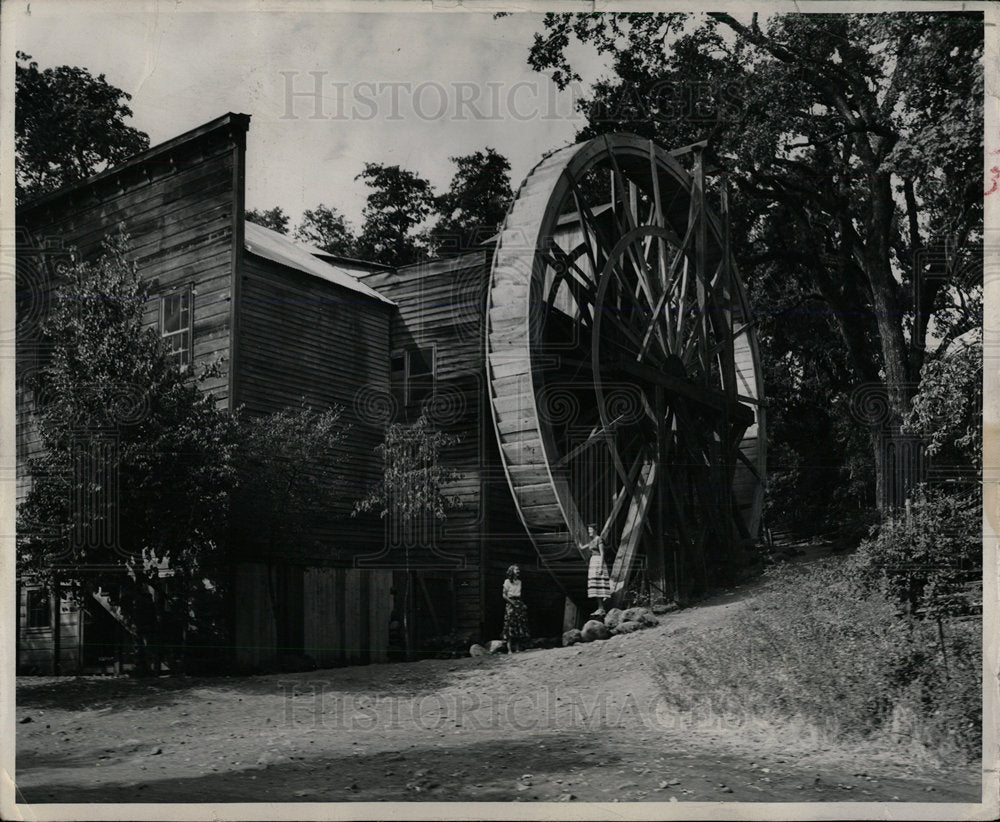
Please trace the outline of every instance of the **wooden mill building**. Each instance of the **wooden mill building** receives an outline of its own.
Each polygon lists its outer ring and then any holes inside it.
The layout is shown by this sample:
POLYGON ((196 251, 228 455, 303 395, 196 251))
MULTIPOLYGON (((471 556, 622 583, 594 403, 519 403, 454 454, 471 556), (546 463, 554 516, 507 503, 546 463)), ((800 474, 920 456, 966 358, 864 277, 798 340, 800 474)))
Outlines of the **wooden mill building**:
MULTIPOLYGON (((703 177, 688 174, 661 150, 631 138, 547 154, 521 187, 502 234, 473 252, 396 269, 332 256, 244 220, 244 171, 249 115, 228 114, 79 183, 19 206, 18 447, 19 500, 28 490, 27 460, 41 448, 32 418, 33 398, 21 379, 45 359, 33 321, 41 310, 53 258, 74 247, 85 257, 96 255, 103 238, 123 224, 132 239, 132 257, 155 294, 146 314, 183 368, 218 362, 219 376, 205 385, 222 408, 265 414, 302 403, 341 408, 352 430, 341 455, 355 489, 332 501, 298 552, 271 557, 262 540, 234 525, 230 620, 235 668, 273 669, 283 656, 323 665, 389 661, 402 645, 424 651, 455 636, 481 641, 499 637, 503 613, 500 589, 508 565, 520 564, 534 636, 554 636, 588 611, 580 545, 586 522, 596 522, 612 550, 617 599, 624 597, 634 566, 653 595, 679 596, 733 563, 733 550, 752 541, 759 523, 764 451, 762 393, 746 299, 730 266, 727 234, 705 208, 703 177), (429 522, 419 534, 399 535, 391 522, 350 515, 356 499, 383 471, 375 451, 389 422, 411 422, 421 415, 457 440, 442 458, 458 475, 446 492, 461 501, 443 522, 429 522), (575 181, 598 171, 612 183, 604 205, 578 198, 575 181), (559 414, 560 403, 576 409, 572 421, 559 414), (392 625, 410 626, 402 639, 392 625)), ((57 602, 29 579, 19 580, 19 665, 22 670, 101 671, 118 629, 104 602, 57 602)))
MULTIPOLYGON (((430 418, 462 439, 449 458, 463 474, 454 491, 466 504, 431 537, 441 544, 410 556, 410 574, 401 567, 400 546, 387 546, 386 526, 375 517, 351 518, 354 497, 332 500, 330 513, 299 556, 266 557, 251 538, 237 548, 232 604, 233 662, 244 669, 275 666, 280 651, 325 665, 390 659, 390 619, 402 605, 401 592, 410 585, 414 645, 457 631, 488 639, 498 633, 502 612, 498 589, 507 564, 519 560, 531 568, 532 552, 504 498, 503 474, 490 470, 479 401, 481 335, 454 303, 482 285, 467 278, 471 269, 482 275, 485 254, 375 275, 380 267, 360 261, 335 258, 244 220, 244 168, 249 115, 227 114, 90 178, 23 204, 18 210, 18 310, 18 502, 29 490, 28 461, 41 447, 32 415, 33 397, 23 384, 46 355, 38 343, 36 323, 53 268, 74 248, 84 259, 97 255, 102 240, 121 226, 130 234, 133 259, 157 296, 148 307, 148 322, 165 336, 179 364, 193 371, 214 361, 222 373, 205 384, 220 406, 262 415, 304 402, 316 408, 340 406, 352 431, 342 456, 357 490, 376 480, 382 470, 374 451, 389 420, 412 418, 431 397, 430 418), (280 613, 274 613, 268 592, 268 573, 276 575, 280 613), (180 320, 164 327, 166 309, 180 320)), ((63 673, 105 669, 107 645, 121 635, 103 602, 60 602, 27 579, 19 581, 18 659, 20 670, 50 672, 56 659, 63 673)), ((533 586, 540 614, 545 610, 542 588, 533 586)))

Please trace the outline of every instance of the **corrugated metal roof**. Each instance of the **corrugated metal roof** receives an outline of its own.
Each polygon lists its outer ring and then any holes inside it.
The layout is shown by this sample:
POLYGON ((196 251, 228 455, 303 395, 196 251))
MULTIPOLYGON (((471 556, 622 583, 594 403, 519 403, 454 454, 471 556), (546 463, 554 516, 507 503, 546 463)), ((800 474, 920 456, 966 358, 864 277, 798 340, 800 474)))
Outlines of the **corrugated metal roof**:
POLYGON ((248 221, 245 221, 245 248, 251 253, 317 277, 390 305, 395 303, 360 281, 346 269, 327 263, 310 254, 310 247, 298 243, 280 233, 248 221))

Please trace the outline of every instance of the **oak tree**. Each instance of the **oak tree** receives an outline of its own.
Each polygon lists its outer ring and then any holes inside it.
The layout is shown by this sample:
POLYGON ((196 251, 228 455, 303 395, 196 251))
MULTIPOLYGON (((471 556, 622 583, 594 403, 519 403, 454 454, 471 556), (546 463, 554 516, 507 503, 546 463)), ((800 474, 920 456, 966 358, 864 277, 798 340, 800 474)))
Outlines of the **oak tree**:
POLYGON ((42 69, 28 54, 17 52, 15 66, 15 183, 18 202, 88 177, 149 147, 149 137, 126 122, 133 114, 128 104, 132 96, 107 82, 103 73, 95 77, 85 68, 66 66, 42 69))

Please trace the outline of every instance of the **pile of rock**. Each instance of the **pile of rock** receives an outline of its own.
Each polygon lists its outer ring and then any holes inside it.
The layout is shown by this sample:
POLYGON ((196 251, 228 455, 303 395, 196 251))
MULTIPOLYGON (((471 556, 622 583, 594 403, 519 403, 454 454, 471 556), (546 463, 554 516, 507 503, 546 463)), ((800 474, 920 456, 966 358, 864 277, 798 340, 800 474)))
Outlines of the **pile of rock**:
MULTIPOLYGON (((612 608, 604 615, 603 619, 592 619, 586 622, 581 629, 572 629, 562 634, 561 645, 566 646, 598 640, 605 640, 617 635, 632 633, 641 629, 658 625, 659 621, 657 615, 677 610, 679 606, 675 603, 658 602, 651 607, 634 607, 626 609, 612 608)), ((484 656, 493 654, 506 653, 506 643, 500 640, 494 640, 484 644, 473 644, 468 651, 471 656, 484 656)), ((540 637, 530 641, 527 647, 536 649, 558 647, 559 637, 540 637)))
POLYGON ((583 642, 608 639, 612 636, 631 633, 641 629, 658 625, 659 621, 650 608, 644 607, 635 607, 624 610, 612 608, 604 615, 603 620, 592 619, 585 623, 582 629, 572 629, 563 633, 562 644, 567 646, 583 642))

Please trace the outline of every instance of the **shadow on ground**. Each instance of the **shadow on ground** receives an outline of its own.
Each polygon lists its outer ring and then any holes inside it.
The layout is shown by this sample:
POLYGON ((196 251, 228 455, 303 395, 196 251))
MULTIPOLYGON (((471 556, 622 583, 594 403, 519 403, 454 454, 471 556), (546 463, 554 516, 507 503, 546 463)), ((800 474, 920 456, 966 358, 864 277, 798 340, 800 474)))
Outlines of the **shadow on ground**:
POLYGON ((363 691, 370 685, 372 670, 378 668, 381 695, 414 695, 433 692, 454 682, 458 673, 497 664, 501 657, 468 657, 449 661, 431 660, 407 663, 394 663, 247 676, 192 677, 181 675, 146 678, 134 678, 126 676, 17 677, 16 702, 18 710, 82 710, 167 708, 183 704, 194 690, 209 690, 225 694, 259 695, 280 694, 297 689, 308 690, 320 681, 328 692, 354 693, 363 691))

